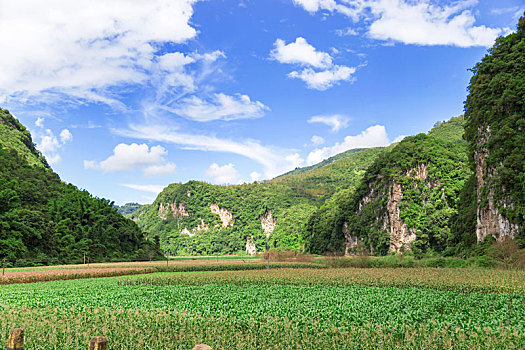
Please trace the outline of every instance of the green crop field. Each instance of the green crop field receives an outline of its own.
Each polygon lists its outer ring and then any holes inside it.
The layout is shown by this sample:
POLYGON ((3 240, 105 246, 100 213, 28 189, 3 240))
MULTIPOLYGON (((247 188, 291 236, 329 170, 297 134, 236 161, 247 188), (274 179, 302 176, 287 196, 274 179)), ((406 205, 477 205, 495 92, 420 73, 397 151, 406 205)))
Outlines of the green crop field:
POLYGON ((294 269, 238 271, 165 273, 107 278, 86 279, 0 286, 0 329, 4 348, 8 330, 17 327, 25 328, 27 349, 84 349, 92 336, 103 335, 110 340, 110 349, 191 349, 195 344, 206 343, 217 349, 289 349, 416 348, 438 349, 449 348, 470 348, 522 349, 525 345, 525 272, 465 269, 294 269))

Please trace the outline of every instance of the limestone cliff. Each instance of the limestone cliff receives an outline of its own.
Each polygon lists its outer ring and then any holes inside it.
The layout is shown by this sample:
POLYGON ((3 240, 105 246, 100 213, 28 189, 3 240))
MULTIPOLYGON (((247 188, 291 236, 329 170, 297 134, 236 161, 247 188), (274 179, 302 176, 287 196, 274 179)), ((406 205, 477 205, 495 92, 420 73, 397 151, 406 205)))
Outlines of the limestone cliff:
MULTIPOLYGON (((492 235, 496 240, 500 241, 509 238, 513 238, 519 233, 519 229, 518 225, 511 223, 509 219, 504 216, 498 211, 494 197, 494 187, 489 184, 497 173, 496 169, 488 167, 486 160, 489 156, 489 151, 486 145, 490 138, 491 134, 490 126, 478 128, 480 136, 477 142, 477 146, 474 150, 475 173, 477 182, 477 199, 478 203, 477 208, 476 236, 478 242, 482 241, 487 236, 492 235)), ((512 203, 505 201, 497 203, 504 208, 508 206, 512 206, 512 203)))
POLYGON ((271 211, 269 209, 264 215, 260 217, 261 226, 266 236, 267 239, 274 230, 276 225, 276 220, 272 215, 271 211))
POLYGON ((423 253, 429 249, 443 250, 451 236, 451 221, 456 210, 456 200, 463 184, 470 175, 467 160, 465 142, 448 142, 421 134, 414 137, 409 137, 402 141, 389 153, 382 156, 367 171, 364 182, 349 199, 349 204, 340 204, 346 214, 339 227, 344 244, 344 250, 347 255, 355 250, 358 242, 362 240, 363 245, 370 249, 371 254, 401 253, 410 250, 423 253))
POLYGON ((225 208, 221 207, 220 207, 216 204, 210 204, 210 209, 213 214, 218 214, 222 223, 222 227, 232 227, 233 225, 233 216, 231 211, 225 208))

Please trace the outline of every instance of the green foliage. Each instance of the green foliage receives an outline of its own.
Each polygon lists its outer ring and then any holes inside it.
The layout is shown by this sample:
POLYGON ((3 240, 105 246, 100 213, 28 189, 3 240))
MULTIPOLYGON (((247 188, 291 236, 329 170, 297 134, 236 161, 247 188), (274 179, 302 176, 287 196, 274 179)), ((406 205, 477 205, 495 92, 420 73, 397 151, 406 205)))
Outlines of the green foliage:
POLYGON ((417 239, 412 245, 412 250, 417 254, 433 251, 441 252, 447 248, 453 237, 452 228, 458 212, 457 205, 459 195, 470 172, 467 162, 466 144, 461 141, 463 117, 458 117, 438 125, 428 135, 422 134, 406 138, 388 152, 383 152, 367 170, 360 185, 353 191, 349 191, 326 202, 310 219, 307 226, 306 241, 307 252, 316 253, 335 252, 341 254, 344 250, 344 230, 354 236, 373 253, 383 255, 388 252, 390 243, 390 228, 384 223, 389 221, 387 206, 394 184, 399 184, 402 194, 399 204, 399 215, 403 223, 416 233, 417 239))
POLYGON ((115 205, 116 209, 117 207, 118 212, 125 216, 131 214, 137 210, 141 207, 141 204, 137 203, 127 203, 122 206, 119 206, 115 205))
POLYGON ((19 122, 3 109, 1 113, 2 129, 0 148, 0 258, 31 261, 41 264, 82 262, 85 252, 90 261, 100 261, 116 259, 146 259, 158 256, 152 244, 145 241, 141 230, 131 221, 121 216, 108 200, 92 197, 88 192, 78 190, 75 186, 64 184, 42 159, 41 154, 35 149, 28 132, 19 122))
MULTIPOLYGON (((481 198, 478 198, 480 208, 487 206, 487 193, 493 193, 495 205, 499 213, 508 218, 510 222, 519 226, 520 235, 517 239, 525 242, 524 230, 525 218, 525 68, 525 16, 519 20, 517 32, 498 38, 489 52, 472 70, 474 74, 470 81, 469 92, 465 105, 465 116, 467 120, 464 134, 472 153, 476 151, 487 154, 484 167, 485 174, 481 190, 481 198)), ((474 170, 476 166, 473 158, 470 165, 474 170)))
POLYGON ((365 150, 349 151, 326 166, 313 168, 309 171, 280 176, 272 180, 257 183, 229 186, 216 186, 196 181, 191 181, 185 184, 172 184, 166 188, 151 205, 146 205, 129 216, 138 221, 138 225, 151 235, 159 235, 162 248, 172 254, 191 255, 203 254, 207 255, 220 254, 245 253, 247 237, 253 237, 257 250, 262 251, 268 248, 304 250, 305 244, 304 236, 306 225, 311 216, 324 201, 331 198, 334 193, 341 193, 333 198, 337 198, 354 188, 374 159, 390 148, 375 148, 365 150), (215 204, 232 212, 233 219, 231 227, 223 227, 218 215, 211 212, 210 204, 215 204), (267 238, 262 228, 260 218, 270 212, 276 223, 275 229, 267 238), (175 203, 177 209, 181 203, 189 216, 173 215, 171 208, 163 215, 159 209, 175 203), (183 229, 193 230, 203 222, 209 229, 205 231, 195 232, 195 235, 179 234, 183 229))

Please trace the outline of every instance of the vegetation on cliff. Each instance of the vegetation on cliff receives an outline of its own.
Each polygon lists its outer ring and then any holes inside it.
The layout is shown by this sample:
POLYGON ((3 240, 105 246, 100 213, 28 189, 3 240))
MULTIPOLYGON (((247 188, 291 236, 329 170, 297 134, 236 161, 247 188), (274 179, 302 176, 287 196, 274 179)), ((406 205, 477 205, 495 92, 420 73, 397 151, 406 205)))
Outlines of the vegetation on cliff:
POLYGON ((146 259, 157 255, 153 244, 146 242, 142 232, 135 223, 121 216, 108 200, 96 198, 72 185, 63 183, 51 169, 40 152, 36 150, 29 133, 7 110, 0 110, 0 258, 18 261, 18 264, 43 263, 70 263, 83 261, 84 253, 92 261, 119 259, 146 259))
POLYGON ((489 234, 499 238, 510 236, 525 245, 524 227, 525 223, 525 50, 525 16, 520 19, 516 32, 499 38, 489 52, 472 70, 474 74, 470 82, 465 115, 467 119, 465 135, 469 143, 471 157, 470 164, 476 175, 474 180, 477 191, 477 229, 478 239, 482 239, 489 234))
POLYGON ((467 163, 465 142, 459 142, 455 133, 449 133, 450 130, 461 131, 457 127, 462 119, 455 118, 447 123, 438 126, 428 135, 422 134, 404 139, 389 152, 384 153, 368 168, 359 187, 354 191, 328 202, 310 219, 306 230, 307 250, 314 253, 330 251, 343 252, 346 248, 355 250, 360 246, 366 247, 367 253, 386 254, 389 250, 396 252, 411 249, 418 253, 433 251, 443 251, 452 237, 453 220, 457 215, 457 201, 461 190, 470 173, 467 163), (446 137, 429 136, 436 135, 454 135, 451 141, 445 141, 446 137))

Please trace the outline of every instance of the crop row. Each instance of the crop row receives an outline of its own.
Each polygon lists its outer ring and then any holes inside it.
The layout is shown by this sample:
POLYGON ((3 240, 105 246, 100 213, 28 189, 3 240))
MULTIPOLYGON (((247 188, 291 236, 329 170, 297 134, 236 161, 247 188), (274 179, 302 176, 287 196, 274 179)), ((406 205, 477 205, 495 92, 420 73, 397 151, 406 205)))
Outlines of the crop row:
POLYGON ((496 332, 502 326, 509 327, 525 335, 525 294, 463 293, 417 288, 305 285, 255 285, 207 284, 198 286, 186 285, 157 286, 144 284, 138 285, 121 285, 117 283, 120 278, 108 278, 40 283, 28 285, 10 285, 0 288, 0 304, 7 306, 18 306, 34 308, 58 309, 75 314, 75 310, 100 308, 138 310, 168 310, 211 317, 223 317, 245 320, 252 318, 264 319, 268 317, 277 317, 301 322, 305 320, 317 320, 320 328, 333 327, 344 328, 369 324, 398 327, 408 324, 423 324, 436 329, 459 327, 468 333, 482 327, 496 332))
POLYGON ((225 284, 241 286, 246 285, 298 285, 315 286, 319 285, 332 286, 360 286, 429 288, 439 290, 465 292, 485 292, 496 293, 505 292, 510 293, 514 292, 525 293, 525 271, 492 270, 486 269, 419 268, 401 269, 394 268, 358 269, 354 268, 320 269, 297 269, 285 268, 277 269, 273 268, 269 271, 262 270, 246 271, 229 271, 200 274, 153 274, 146 276, 136 276, 119 280, 119 284, 126 285, 148 284, 158 286, 181 285, 188 285, 225 284))
MULTIPOLYGON (((467 332, 464 329, 421 324, 408 324, 394 328, 387 325, 367 324, 360 326, 350 325, 343 328, 336 327, 328 321, 324 321, 325 327, 319 327, 320 321, 313 319, 300 321, 274 317, 268 317, 263 319, 251 317, 244 320, 222 316, 215 317, 162 310, 89 309, 73 314, 57 309, 31 309, 19 307, 0 307, 0 332, 4 336, 9 329, 18 326, 26 329, 26 349, 53 349, 68 350, 85 349, 85 344, 95 334, 102 335, 108 338, 112 349, 140 349, 144 350, 177 349, 191 349, 196 343, 208 343, 215 349, 397 349, 402 348, 421 349, 521 349, 525 344, 524 336, 511 328, 501 327, 496 333, 489 329, 475 329, 467 332)), ((2 337, 0 345, 4 349, 7 341, 2 337)))

